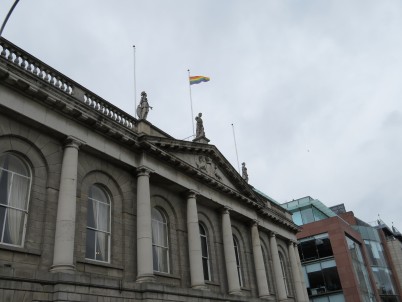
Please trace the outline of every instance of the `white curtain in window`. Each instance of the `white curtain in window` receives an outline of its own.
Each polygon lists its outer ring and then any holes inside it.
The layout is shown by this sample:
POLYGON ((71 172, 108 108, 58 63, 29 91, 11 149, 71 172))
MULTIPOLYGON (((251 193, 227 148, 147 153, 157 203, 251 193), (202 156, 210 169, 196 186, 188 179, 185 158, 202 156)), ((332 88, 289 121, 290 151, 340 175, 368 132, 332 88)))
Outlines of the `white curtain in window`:
POLYGON ((98 202, 98 223, 97 242, 97 250, 98 252, 97 259, 102 261, 106 261, 107 259, 107 246, 108 248, 107 239, 107 233, 103 233, 109 231, 109 205, 98 202))
POLYGON ((1 202, 8 205, 7 209, 7 213, 4 219, 6 219, 3 241, 15 245, 22 245, 22 237, 24 229, 25 215, 26 215, 29 195, 30 187, 30 177, 29 172, 23 162, 15 156, 10 154, 4 154, 0 159, 1 174, 0 179, 2 193, 1 196, 1 202))
POLYGON ((11 244, 21 245, 25 214, 28 196, 29 184, 29 180, 24 177, 20 176, 16 174, 13 174, 12 181, 10 196, 9 201, 9 205, 20 210, 10 209, 9 207, 7 214, 7 219, 11 244))
POLYGON ((90 240, 86 243, 93 246, 87 246, 87 257, 93 259, 101 261, 108 261, 109 257, 110 231, 110 202, 108 197, 104 191, 98 185, 92 185, 89 191, 87 214, 87 238, 90 232, 94 232, 94 241, 90 240))
POLYGON ((152 232, 153 254, 153 258, 154 262, 153 266, 155 271, 164 272, 169 272, 168 260, 169 262, 168 255, 168 236, 167 223, 166 219, 162 213, 158 210, 154 208, 152 210, 152 232))

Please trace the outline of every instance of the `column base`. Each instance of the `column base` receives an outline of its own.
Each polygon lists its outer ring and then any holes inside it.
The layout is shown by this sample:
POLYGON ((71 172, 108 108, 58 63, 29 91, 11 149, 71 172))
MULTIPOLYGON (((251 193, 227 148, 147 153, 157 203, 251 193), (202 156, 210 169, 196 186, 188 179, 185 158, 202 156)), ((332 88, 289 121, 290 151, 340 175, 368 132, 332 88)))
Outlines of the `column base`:
POLYGON ((148 274, 150 275, 145 275, 137 276, 136 282, 139 283, 151 282, 155 282, 156 280, 155 276, 152 274, 148 274))
POLYGON ((241 296, 245 295, 240 291, 242 290, 235 290, 228 293, 231 295, 240 296, 241 296))
POLYGON ((261 299, 272 301, 276 300, 275 296, 271 295, 262 295, 264 296, 259 296, 260 300, 261 299))
POLYGON ((53 265, 50 270, 50 272, 55 273, 61 272, 64 273, 73 273, 75 271, 75 267, 74 265, 64 264, 61 264, 57 265, 53 265))
POLYGON ((207 291, 210 289, 205 285, 195 285, 191 287, 192 289, 201 290, 207 291))

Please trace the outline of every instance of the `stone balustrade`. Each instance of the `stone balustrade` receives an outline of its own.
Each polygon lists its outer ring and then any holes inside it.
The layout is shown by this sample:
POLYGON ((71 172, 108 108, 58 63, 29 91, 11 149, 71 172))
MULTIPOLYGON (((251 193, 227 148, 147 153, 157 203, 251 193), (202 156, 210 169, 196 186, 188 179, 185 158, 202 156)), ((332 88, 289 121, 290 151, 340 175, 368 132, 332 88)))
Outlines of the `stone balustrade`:
POLYGON ((40 80, 50 85, 85 104, 110 119, 132 130, 134 130, 137 120, 133 117, 85 88, 64 75, 23 50, 13 44, 0 36, 0 60, 1 60, 35 76, 40 80))

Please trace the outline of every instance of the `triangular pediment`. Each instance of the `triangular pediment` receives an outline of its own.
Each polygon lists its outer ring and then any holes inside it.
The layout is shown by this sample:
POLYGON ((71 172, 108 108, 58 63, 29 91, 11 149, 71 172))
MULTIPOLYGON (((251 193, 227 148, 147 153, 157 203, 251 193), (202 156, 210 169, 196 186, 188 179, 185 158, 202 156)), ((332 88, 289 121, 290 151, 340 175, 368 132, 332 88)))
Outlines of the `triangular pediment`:
POLYGON ((199 171, 206 174, 211 177, 220 182, 233 189, 237 189, 235 184, 232 183, 229 176, 227 176, 225 171, 225 167, 220 166, 221 164, 215 159, 208 154, 200 153, 194 153, 176 152, 172 151, 171 154, 189 164, 199 171))
POLYGON ((214 145, 197 143, 172 139, 147 137, 146 141, 152 144, 154 153, 166 159, 167 158, 174 162, 176 160, 176 165, 183 166, 183 170, 187 170, 190 175, 195 175, 210 183, 217 184, 227 190, 236 192, 248 198, 257 199, 252 189, 231 164, 226 159, 214 145))

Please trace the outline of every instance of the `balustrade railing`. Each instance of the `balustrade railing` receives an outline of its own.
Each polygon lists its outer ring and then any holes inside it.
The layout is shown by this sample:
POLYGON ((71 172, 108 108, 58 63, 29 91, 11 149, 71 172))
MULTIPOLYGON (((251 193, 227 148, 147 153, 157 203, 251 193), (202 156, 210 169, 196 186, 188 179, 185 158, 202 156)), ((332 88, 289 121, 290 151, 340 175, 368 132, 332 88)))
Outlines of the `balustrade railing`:
POLYGON ((130 129, 134 129, 136 123, 136 119, 100 97, 56 70, 31 55, 0 36, 0 59, 5 61, 35 76, 39 79, 53 86, 61 91, 85 104, 98 112, 130 129))

